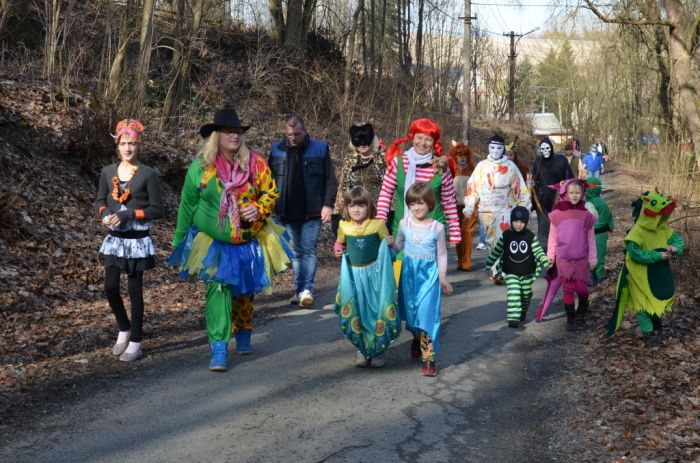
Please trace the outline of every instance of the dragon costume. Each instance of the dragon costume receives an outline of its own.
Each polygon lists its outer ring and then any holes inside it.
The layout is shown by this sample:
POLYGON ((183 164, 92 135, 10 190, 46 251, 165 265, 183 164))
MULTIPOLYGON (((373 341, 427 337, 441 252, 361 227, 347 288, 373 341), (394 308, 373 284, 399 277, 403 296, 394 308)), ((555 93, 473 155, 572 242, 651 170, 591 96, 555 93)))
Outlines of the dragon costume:
POLYGON ((661 333, 661 316, 671 310, 675 295, 675 286, 670 265, 670 257, 682 256, 684 249, 684 240, 668 226, 668 220, 676 205, 676 201, 659 193, 656 189, 651 192, 645 192, 633 205, 637 210, 632 215, 638 215, 636 222, 625 238, 625 262, 619 275, 616 292, 616 300, 612 317, 607 326, 607 332, 609 336, 615 333, 620 327, 625 309, 631 309, 636 311, 641 332, 651 345, 658 345, 661 333))

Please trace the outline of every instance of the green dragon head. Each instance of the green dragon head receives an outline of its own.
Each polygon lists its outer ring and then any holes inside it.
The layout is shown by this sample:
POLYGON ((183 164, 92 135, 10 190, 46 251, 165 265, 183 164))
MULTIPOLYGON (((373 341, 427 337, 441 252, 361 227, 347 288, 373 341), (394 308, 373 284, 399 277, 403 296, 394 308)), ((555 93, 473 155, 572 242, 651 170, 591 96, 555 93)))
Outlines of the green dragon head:
POLYGON ((644 192, 640 198, 641 202, 641 210, 637 222, 643 227, 652 230, 667 223, 671 214, 675 208, 677 204, 673 198, 665 196, 658 191, 655 187, 654 191, 644 192))

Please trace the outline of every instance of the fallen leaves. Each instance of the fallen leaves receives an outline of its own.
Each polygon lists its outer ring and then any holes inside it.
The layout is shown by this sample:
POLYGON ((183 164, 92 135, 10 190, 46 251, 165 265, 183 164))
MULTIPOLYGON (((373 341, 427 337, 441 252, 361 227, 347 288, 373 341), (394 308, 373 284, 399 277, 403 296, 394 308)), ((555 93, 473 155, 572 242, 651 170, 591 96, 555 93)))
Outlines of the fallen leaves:
MULTIPOLYGON (((664 346, 657 348, 646 348, 638 331, 635 314, 627 313, 621 328, 612 338, 605 338, 602 333, 613 308, 615 279, 623 261, 622 246, 622 235, 614 234, 609 242, 607 267, 611 276, 602 282, 591 295, 591 319, 597 330, 588 331, 576 348, 579 353, 572 368, 571 387, 585 388, 578 398, 579 412, 570 425, 585 436, 586 445, 576 461, 692 462, 700 460, 700 365, 697 360, 700 355, 700 312, 696 309, 698 292, 691 282, 697 278, 698 268, 678 267, 683 261, 673 263, 679 287, 673 311, 664 316, 664 346), (679 275, 695 275, 695 278, 679 278, 679 275)), ((614 195, 610 205, 616 216, 617 228, 624 230, 632 226, 628 216, 632 193, 614 195)), ((616 182, 615 192, 637 191, 632 187, 616 182)), ((624 181, 627 176, 621 166, 615 166, 620 173, 616 180, 624 181)))

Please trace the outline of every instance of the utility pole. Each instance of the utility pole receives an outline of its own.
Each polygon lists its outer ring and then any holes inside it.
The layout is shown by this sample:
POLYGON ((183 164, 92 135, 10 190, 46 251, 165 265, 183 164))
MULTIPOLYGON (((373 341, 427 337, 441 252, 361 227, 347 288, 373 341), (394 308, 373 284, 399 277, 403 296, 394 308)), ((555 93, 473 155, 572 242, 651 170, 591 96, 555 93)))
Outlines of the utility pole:
POLYGON ((512 121, 515 116, 515 81, 516 59, 517 55, 516 50, 517 42, 523 37, 539 29, 540 28, 536 28, 523 34, 516 34, 513 30, 508 33, 503 33, 504 36, 510 37, 509 71, 509 85, 508 104, 509 120, 512 121), (519 37, 516 42, 515 37, 519 37))
POLYGON ((509 82, 508 105, 509 120, 512 121, 514 118, 515 111, 514 107, 515 79, 516 57, 517 58, 515 38, 516 36, 521 37, 521 35, 514 32, 515 31, 510 31, 509 35, 505 33, 502 35, 510 37, 509 71, 509 82))
POLYGON ((470 118, 470 104, 471 48, 471 21, 476 20, 476 16, 471 16, 471 0, 465 0, 465 16, 458 18, 464 20, 463 55, 463 100, 462 123, 463 125, 462 138, 465 144, 469 144, 470 118))

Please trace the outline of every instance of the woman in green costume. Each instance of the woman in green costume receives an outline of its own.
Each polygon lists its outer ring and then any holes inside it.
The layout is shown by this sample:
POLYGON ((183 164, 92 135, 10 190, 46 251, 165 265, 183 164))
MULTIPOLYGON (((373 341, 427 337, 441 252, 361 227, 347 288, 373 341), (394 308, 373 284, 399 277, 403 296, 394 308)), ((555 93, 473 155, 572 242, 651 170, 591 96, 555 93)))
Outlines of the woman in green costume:
POLYGON ((253 328, 253 298, 256 293, 270 293, 272 274, 284 270, 289 260, 289 250, 282 236, 284 229, 269 218, 278 195, 269 167, 263 158, 246 147, 244 134, 251 126, 242 125, 234 108, 225 108, 216 112, 213 123, 202 126, 199 131, 204 140, 202 149, 189 167, 182 191, 175 234, 172 243, 176 248, 168 263, 179 266, 181 276, 204 281, 206 285, 205 317, 211 352, 210 371, 226 371, 228 362, 227 347, 233 330, 236 340, 236 352, 248 355, 251 351, 251 332, 253 328))

